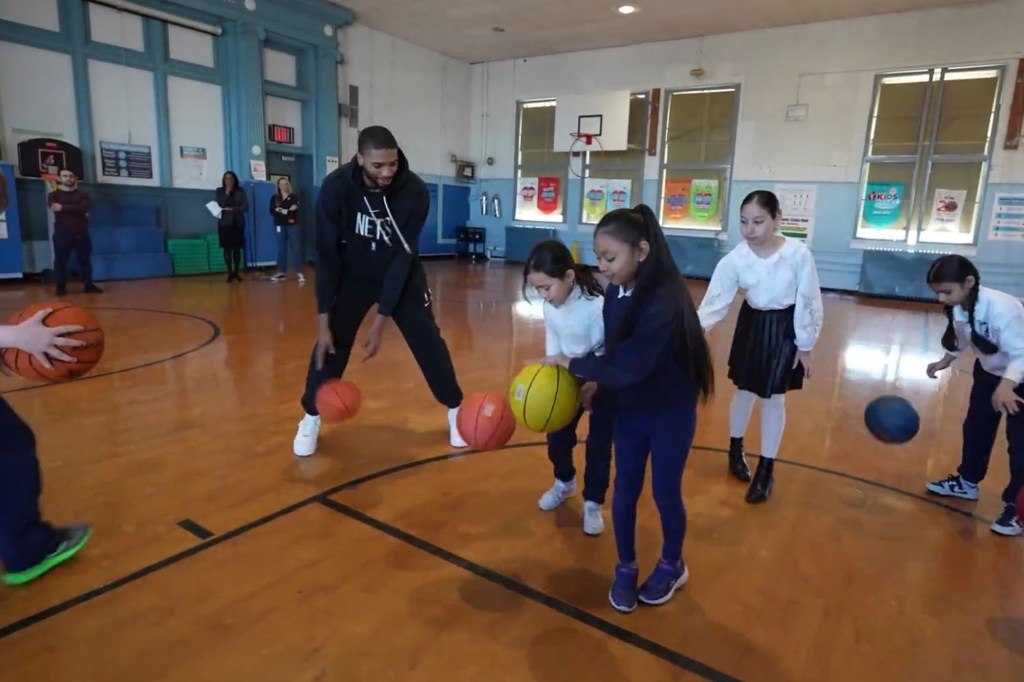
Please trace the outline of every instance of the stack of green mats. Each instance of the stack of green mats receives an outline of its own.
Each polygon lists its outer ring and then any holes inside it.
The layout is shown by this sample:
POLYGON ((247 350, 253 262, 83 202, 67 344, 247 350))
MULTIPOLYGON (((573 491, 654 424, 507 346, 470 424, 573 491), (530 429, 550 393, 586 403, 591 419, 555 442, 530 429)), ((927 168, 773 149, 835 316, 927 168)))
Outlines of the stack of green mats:
POLYGON ((188 238, 167 239, 167 251, 171 256, 174 275, 186 275, 205 274, 210 272, 209 248, 208 244, 204 239, 188 238))
POLYGON ((223 273, 227 271, 226 264, 224 260, 223 250, 219 245, 219 234, 215 232, 202 235, 202 239, 208 244, 208 261, 209 271, 215 273, 223 273))

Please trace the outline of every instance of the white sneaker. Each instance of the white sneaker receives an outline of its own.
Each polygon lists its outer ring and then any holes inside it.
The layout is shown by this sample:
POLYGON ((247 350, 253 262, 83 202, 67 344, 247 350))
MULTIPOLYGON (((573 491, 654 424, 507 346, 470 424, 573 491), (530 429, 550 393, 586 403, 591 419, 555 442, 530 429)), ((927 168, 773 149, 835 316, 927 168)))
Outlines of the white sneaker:
POLYGON ((450 443, 453 448, 465 448, 469 446, 459 433, 457 425, 457 419, 459 408, 449 409, 448 417, 450 432, 450 443))
POLYGON ((946 478, 938 481, 928 483, 926 486, 927 491, 934 494, 947 497, 953 497, 976 502, 979 498, 979 492, 978 485, 967 482, 962 477, 957 474, 952 474, 946 478))
POLYGON ((576 484, 574 480, 567 483, 557 480, 554 485, 540 497, 538 504, 540 509, 544 511, 550 511, 561 505, 566 500, 575 494, 576 490, 576 484))
POLYGON ((307 457, 315 454, 321 423, 321 417, 306 414, 303 419, 299 422, 298 429, 293 444, 294 455, 301 457, 307 457))
POLYGON ((586 535, 595 536, 602 534, 605 524, 601 508, 596 502, 587 501, 584 503, 583 524, 583 531, 586 535))
POLYGON ((306 282, 306 278, 302 272, 298 272, 300 273, 297 273, 297 279, 299 284, 303 284, 306 282))

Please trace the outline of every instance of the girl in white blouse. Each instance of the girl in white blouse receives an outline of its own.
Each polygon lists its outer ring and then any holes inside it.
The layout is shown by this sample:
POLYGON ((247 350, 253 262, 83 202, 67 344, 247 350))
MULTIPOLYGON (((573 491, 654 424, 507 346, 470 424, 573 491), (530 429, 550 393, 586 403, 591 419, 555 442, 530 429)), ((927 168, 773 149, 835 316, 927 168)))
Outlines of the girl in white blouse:
POLYGON ((1002 494, 1003 512, 991 527, 992 532, 1006 536, 1024 535, 1024 529, 1017 504, 1024 482, 1024 325, 1024 305, 1010 294, 981 286, 979 272, 972 262, 960 255, 946 255, 934 261, 927 275, 927 282, 945 306, 948 324, 941 341, 946 353, 942 359, 929 365, 926 373, 932 378, 951 365, 964 349, 971 348, 976 355, 969 404, 963 427, 963 439, 961 463, 956 474, 927 484, 926 489, 933 494, 975 501, 979 498, 978 485, 985 477, 1003 412, 1007 414, 1006 430, 1010 465, 1010 479, 1002 494))
MULTIPOLYGON (((558 240, 547 240, 536 245, 528 256, 524 271, 524 289, 529 284, 544 298, 543 310, 546 329, 546 356, 551 356, 583 357, 591 353, 602 354, 604 348, 603 289, 587 266, 575 262, 569 249, 558 240)), ((587 535, 600 535, 604 528, 602 509, 609 486, 613 438, 611 397, 591 382, 581 388, 582 407, 568 426, 547 436, 548 452, 555 479, 554 485, 541 496, 538 504, 541 510, 549 511, 557 507, 576 492, 576 469, 573 462, 573 451, 577 443, 577 426, 586 408, 591 410, 585 456, 583 530, 587 535)))
POLYGON ((811 253, 801 241, 785 237, 776 231, 781 213, 778 197, 772 192, 760 190, 748 194, 741 206, 741 230, 744 240, 718 263, 698 313, 703 327, 707 332, 725 317, 738 291, 744 292, 744 302, 740 311, 729 358, 729 377, 737 388, 730 407, 729 472, 744 483, 752 480, 746 463, 743 440, 755 402, 761 401, 762 452, 757 469, 746 495, 747 503, 765 503, 771 494, 774 482, 773 467, 785 427, 785 392, 802 388, 804 377, 811 377, 811 352, 821 332, 823 321, 823 305, 817 272, 811 253))

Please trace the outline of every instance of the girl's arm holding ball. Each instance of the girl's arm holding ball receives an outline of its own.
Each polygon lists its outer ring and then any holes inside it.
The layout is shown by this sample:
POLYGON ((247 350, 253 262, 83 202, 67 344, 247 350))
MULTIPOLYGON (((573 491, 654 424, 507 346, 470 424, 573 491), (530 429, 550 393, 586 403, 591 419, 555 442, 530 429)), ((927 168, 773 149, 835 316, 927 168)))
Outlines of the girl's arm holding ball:
POLYGON ((73 325, 49 327, 42 322, 52 311, 48 309, 40 311, 30 318, 17 325, 0 325, 0 348, 15 348, 31 354, 49 370, 52 366, 49 361, 50 357, 66 362, 75 362, 74 358, 61 350, 61 347, 79 347, 85 345, 83 341, 67 338, 63 335, 82 331, 83 327, 73 325))

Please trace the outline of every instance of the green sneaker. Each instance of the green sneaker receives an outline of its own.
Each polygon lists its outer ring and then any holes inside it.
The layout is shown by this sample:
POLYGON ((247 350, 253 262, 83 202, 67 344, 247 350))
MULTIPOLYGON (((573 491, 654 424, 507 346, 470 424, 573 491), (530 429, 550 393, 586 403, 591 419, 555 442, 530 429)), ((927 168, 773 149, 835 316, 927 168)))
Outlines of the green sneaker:
POLYGON ((25 570, 5 574, 3 580, 6 585, 22 585, 30 582, 40 577, 55 567, 74 557, 85 545, 91 536, 92 528, 89 524, 81 524, 58 529, 61 536, 61 541, 53 552, 36 565, 25 570))

